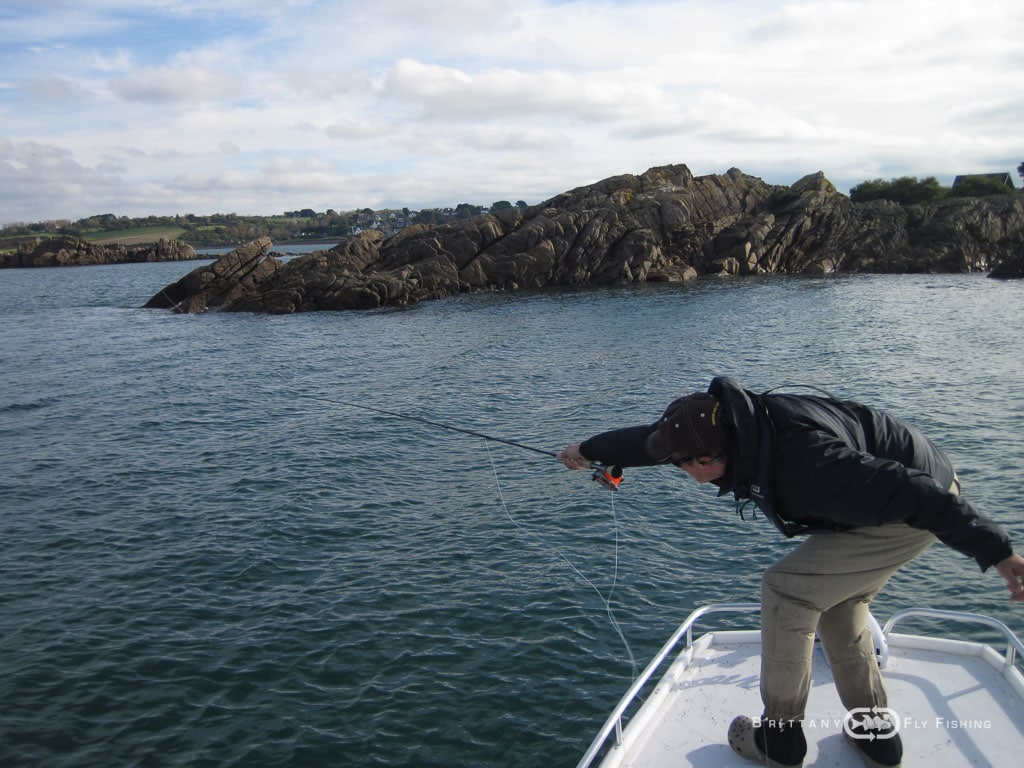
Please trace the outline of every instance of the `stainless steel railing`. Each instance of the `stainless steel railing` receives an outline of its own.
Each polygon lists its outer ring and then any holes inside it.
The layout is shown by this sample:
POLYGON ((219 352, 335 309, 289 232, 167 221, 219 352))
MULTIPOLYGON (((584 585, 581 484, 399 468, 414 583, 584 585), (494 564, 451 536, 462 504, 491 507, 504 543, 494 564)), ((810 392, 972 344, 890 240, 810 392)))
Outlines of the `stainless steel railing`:
POLYGON ((614 733, 616 745, 622 745, 623 717, 626 710, 684 636, 686 640, 685 650, 690 648, 693 642, 692 629, 697 620, 711 613, 744 613, 760 611, 760 604, 752 603, 730 603, 704 606, 692 612, 676 630, 643 671, 622 698, 609 716, 579 763, 576 768, 588 768, 600 752, 610 736, 614 733))
POLYGON ((1005 654, 1005 665, 1009 667, 1014 665, 1017 653, 1021 653, 1024 660, 1024 644, 1008 626, 999 620, 983 615, 964 612, 922 608, 911 608, 897 612, 887 621, 882 630, 884 636, 888 637, 894 626, 905 619, 912 617, 921 617, 955 621, 985 625, 995 629, 1003 635, 1007 643, 1005 654))

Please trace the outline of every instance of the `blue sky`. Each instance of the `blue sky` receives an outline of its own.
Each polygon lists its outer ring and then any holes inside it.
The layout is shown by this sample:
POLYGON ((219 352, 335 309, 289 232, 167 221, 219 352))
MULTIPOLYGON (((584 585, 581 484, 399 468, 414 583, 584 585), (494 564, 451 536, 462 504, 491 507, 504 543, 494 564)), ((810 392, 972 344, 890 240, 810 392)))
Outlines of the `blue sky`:
POLYGON ((604 177, 682 162, 697 174, 724 172, 733 167, 782 185, 821 169, 843 192, 866 178, 934 175, 947 185, 958 172, 1013 172, 1024 157, 1024 6, 1017 0, 830 0, 699 2, 566 0, 367 0, 332 2, 313 0, 94 0, 79 2, 7 0, 0 8, 0 224, 112 213, 131 216, 226 212, 267 215, 293 209, 418 208, 523 200, 532 203, 604 177))

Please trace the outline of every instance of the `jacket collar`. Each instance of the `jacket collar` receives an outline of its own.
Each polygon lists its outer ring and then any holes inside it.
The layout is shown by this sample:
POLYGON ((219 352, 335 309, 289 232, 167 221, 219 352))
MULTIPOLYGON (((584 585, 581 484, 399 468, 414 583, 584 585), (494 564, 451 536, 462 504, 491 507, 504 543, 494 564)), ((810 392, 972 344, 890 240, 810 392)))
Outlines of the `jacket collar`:
POLYGON ((727 377, 715 377, 707 390, 722 402, 726 422, 730 429, 730 455, 728 468, 723 480, 719 485, 721 495, 731 491, 739 498, 750 498, 750 488, 757 485, 756 474, 761 463, 759 457, 762 447, 760 438, 762 429, 761 421, 758 417, 759 397, 741 387, 734 379, 727 377))

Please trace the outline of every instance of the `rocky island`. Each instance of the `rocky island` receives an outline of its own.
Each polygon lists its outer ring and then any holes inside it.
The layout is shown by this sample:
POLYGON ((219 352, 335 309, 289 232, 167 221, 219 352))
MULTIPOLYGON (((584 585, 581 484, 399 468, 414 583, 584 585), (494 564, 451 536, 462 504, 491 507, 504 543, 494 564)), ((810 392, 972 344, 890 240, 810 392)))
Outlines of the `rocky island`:
POLYGON ((195 260, 197 256, 193 246, 178 240, 160 240, 155 243, 135 246, 116 244, 93 244, 76 237, 68 236, 43 240, 30 247, 9 253, 0 253, 0 268, 22 268, 68 266, 84 266, 188 260, 195 260))
POLYGON ((561 194, 535 207, 509 209, 439 226, 415 225, 387 238, 378 231, 365 231, 332 249, 284 261, 269 255, 272 243, 267 237, 248 244, 157 292, 145 306, 191 313, 209 309, 274 313, 375 308, 441 298, 465 292, 546 287, 689 281, 705 275, 992 272, 992 276, 1021 277, 1024 272, 1024 202, 1019 195, 947 199, 933 204, 905 206, 886 201, 854 203, 819 172, 788 186, 770 185, 735 168, 724 174, 695 177, 684 164, 653 168, 641 174, 617 176, 561 194))

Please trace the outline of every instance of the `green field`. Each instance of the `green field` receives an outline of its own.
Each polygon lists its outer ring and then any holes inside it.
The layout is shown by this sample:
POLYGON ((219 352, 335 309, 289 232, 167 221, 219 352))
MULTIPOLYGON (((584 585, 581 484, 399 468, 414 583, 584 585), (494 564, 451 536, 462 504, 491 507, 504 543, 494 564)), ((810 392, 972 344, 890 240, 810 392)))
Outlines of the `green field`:
POLYGON ((181 227, 149 226, 122 230, 91 233, 84 235, 83 239, 91 243, 101 245, 107 244, 136 245, 154 243, 161 239, 170 240, 178 238, 186 231, 181 227))

